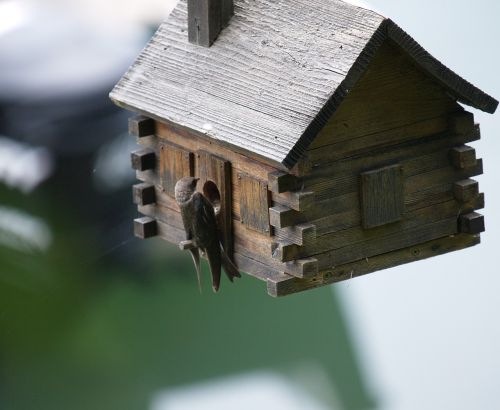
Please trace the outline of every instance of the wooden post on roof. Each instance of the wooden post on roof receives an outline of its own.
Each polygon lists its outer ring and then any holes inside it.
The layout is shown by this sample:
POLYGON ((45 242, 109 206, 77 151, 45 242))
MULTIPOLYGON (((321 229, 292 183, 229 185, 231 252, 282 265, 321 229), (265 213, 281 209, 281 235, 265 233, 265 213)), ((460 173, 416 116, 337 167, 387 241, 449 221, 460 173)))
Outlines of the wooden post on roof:
POLYGON ((231 17, 234 13, 234 7, 233 0, 188 0, 188 36, 189 42, 206 47, 210 47, 213 43, 221 31, 228 23, 231 17))

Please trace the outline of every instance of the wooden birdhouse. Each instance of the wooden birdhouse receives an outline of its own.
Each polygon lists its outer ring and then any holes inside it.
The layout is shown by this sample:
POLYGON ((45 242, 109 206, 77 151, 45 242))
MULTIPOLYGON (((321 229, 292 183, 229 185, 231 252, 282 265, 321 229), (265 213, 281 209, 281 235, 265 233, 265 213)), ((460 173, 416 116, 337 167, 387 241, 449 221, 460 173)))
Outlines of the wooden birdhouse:
POLYGON ((141 114, 130 120, 130 131, 144 148, 132 154, 132 164, 141 183, 134 186, 134 198, 143 217, 135 220, 135 235, 145 238, 157 235, 175 245, 186 239, 180 214, 173 196, 175 182, 186 175, 200 177, 199 188, 216 208, 222 243, 241 271, 267 282, 269 295, 281 296, 476 245, 484 228, 483 217, 475 211, 484 207, 484 197, 472 177, 481 174, 484 166, 469 143, 480 139, 479 126, 459 102, 493 114, 498 102, 444 66, 398 26, 378 13, 338 0, 234 0, 218 0, 181 0, 110 95, 118 105, 141 114))

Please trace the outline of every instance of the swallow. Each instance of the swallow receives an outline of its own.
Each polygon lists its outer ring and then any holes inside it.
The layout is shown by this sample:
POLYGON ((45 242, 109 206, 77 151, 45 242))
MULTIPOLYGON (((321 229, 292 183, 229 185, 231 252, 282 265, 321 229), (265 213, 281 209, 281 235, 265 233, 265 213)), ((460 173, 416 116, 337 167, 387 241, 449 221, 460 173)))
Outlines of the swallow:
POLYGON ((199 284, 200 282, 200 250, 207 256, 212 278, 212 288, 216 293, 220 287, 221 273, 221 268, 223 267, 231 283, 235 277, 241 277, 238 269, 227 255, 219 239, 217 223, 214 208, 208 199, 202 193, 195 191, 199 178, 189 177, 185 177, 176 182, 175 189, 175 197, 176 201, 179 206, 186 235, 186 239, 192 241, 194 248, 190 250, 197 274, 199 284))

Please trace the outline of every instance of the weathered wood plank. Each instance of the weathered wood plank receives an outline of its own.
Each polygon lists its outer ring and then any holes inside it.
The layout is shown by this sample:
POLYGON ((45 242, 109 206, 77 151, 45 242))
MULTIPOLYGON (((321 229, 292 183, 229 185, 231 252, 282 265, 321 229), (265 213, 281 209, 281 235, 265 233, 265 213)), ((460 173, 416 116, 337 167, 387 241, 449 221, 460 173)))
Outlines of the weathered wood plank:
MULTIPOLYGON (((307 256, 318 259, 319 270, 330 269, 334 266, 338 266, 347 263, 400 249, 443 237, 456 234, 457 232, 457 216, 448 219, 416 227, 406 230, 397 232, 387 236, 379 237, 363 242, 353 244, 319 254, 307 256)), ((307 255, 299 255, 296 258, 305 257, 307 255)))
POLYGON ((175 185, 181 178, 194 175, 194 154, 191 152, 186 150, 179 146, 164 142, 160 146, 160 183, 165 192, 174 198, 175 192, 174 193, 175 185))
POLYGON ((168 224, 163 221, 157 221, 158 236, 163 239, 173 244, 177 245, 186 239, 184 230, 175 227, 168 224))
MULTIPOLYGON (((409 218, 414 212, 426 207, 436 206, 454 200, 454 195, 452 189, 452 184, 440 185, 427 190, 408 195, 405 201, 405 218, 409 218)), ((353 206, 352 208, 341 212, 332 214, 314 221, 317 228, 317 237, 351 228, 356 227, 361 225, 361 218, 360 211, 358 207, 353 206)), ((484 208, 484 195, 480 194, 474 201, 475 210, 484 208)))
POLYGON ((459 234, 460 235, 442 238, 384 254, 336 267, 330 270, 323 271, 315 277, 308 279, 302 279, 294 278, 283 275, 268 279, 267 284, 268 293, 275 297, 284 296, 354 278, 365 274, 374 272, 412 262, 421 260, 474 246, 480 243, 480 237, 478 236, 459 234))
MULTIPOLYGON (((391 21, 374 12, 337 0, 278 2, 271 0, 246 2, 236 9, 235 18, 210 50, 188 44, 185 33, 186 25, 186 0, 180 2, 135 63, 110 95, 117 103, 210 135, 216 140, 234 145, 292 167, 301 156, 318 131, 339 108, 374 62, 381 46, 390 39, 404 49, 402 61, 409 60, 407 72, 405 65, 393 65, 404 79, 417 62, 423 70, 413 70, 429 80, 444 95, 448 92, 456 98, 486 110, 495 111, 498 102, 471 85, 437 62, 391 21)), ((426 92, 421 84, 408 81, 415 88, 409 90, 408 96, 426 92)), ((422 110, 432 110, 433 98, 421 102, 422 110)), ((401 103, 412 109, 411 103, 404 100, 401 103)), ((379 82, 383 84, 384 77, 379 75, 379 82)))
POLYGON ((457 170, 451 166, 437 169, 426 173, 416 175, 408 178, 405 184, 405 194, 416 192, 422 190, 438 185, 455 182, 455 181, 483 174, 483 164, 482 159, 479 158, 475 166, 467 169, 457 170))
POLYGON ((345 77, 367 43, 384 19, 379 15, 360 9, 352 16, 352 6, 337 0, 334 8, 327 2, 315 5, 307 1, 277 3, 270 0, 244 3, 244 7, 236 7, 235 16, 210 49, 188 44, 185 31, 187 16, 186 1, 180 2, 143 52, 141 56, 111 94, 112 98, 123 105, 150 112, 154 116, 181 123, 190 128, 213 135, 215 139, 231 143, 281 162, 286 156, 345 77), (314 10, 314 24, 329 29, 317 31, 309 29, 314 10), (312 13, 297 13, 297 7, 312 13), (304 49, 311 58, 305 59, 304 49), (332 71, 332 60, 336 66, 332 71))
POLYGON ((310 191, 301 191, 299 192, 286 192, 279 194, 272 193, 272 200, 274 203, 282 205, 293 209, 300 212, 310 209, 313 204, 315 200, 314 196, 314 192, 310 191))
POLYGON ((402 165, 407 176, 413 175, 444 166, 449 164, 448 150, 461 143, 479 139, 480 135, 478 126, 474 132, 467 137, 461 136, 451 136, 444 134, 432 135, 419 141, 414 141, 409 144, 400 144, 382 149, 370 151, 355 157, 342 159, 314 169, 311 174, 303 177, 305 190, 314 191, 317 199, 321 199, 330 196, 333 189, 336 195, 355 190, 357 185, 357 174, 367 170, 397 162, 402 165))
POLYGON ((275 237, 279 240, 285 242, 290 242, 300 246, 307 244, 313 244, 316 239, 316 225, 307 223, 305 223, 280 229, 276 228, 275 231, 275 237))
POLYGON ((435 223, 446 219, 457 218, 460 213, 473 211, 484 207, 484 195, 481 195, 466 203, 459 203, 453 199, 443 203, 419 209, 415 211, 405 213, 404 218, 401 222, 368 230, 363 229, 361 226, 356 226, 317 237, 316 242, 310 246, 307 244, 301 249, 301 256, 305 257, 313 254, 342 248, 348 245, 361 244, 371 240, 376 241, 378 237, 382 241, 385 236, 395 234, 424 225, 435 223))
POLYGON ((240 221, 248 228, 270 236, 269 210, 270 200, 270 194, 268 190, 267 182, 255 178, 244 173, 239 173, 238 178, 240 189, 240 221))
MULTIPOLYGON (((167 140, 192 152, 200 150, 215 153, 219 156, 231 162, 233 167, 237 167, 239 171, 252 175, 263 180, 267 180, 268 174, 284 167, 279 164, 272 162, 267 159, 254 156, 251 159, 248 154, 243 153, 233 147, 226 146, 222 143, 218 143, 214 146, 214 141, 205 135, 199 135, 192 131, 184 129, 178 126, 171 125, 161 122, 157 122, 157 136, 159 141, 163 140, 167 140)), ((155 145, 155 140, 150 140, 146 142, 155 145)))
MULTIPOLYGON (((433 79, 417 68, 402 50, 386 41, 377 51, 368 70, 345 99, 334 115, 320 133, 310 148, 316 148, 336 142, 344 141, 366 135, 371 135, 380 131, 393 129, 410 124, 444 115, 461 109, 444 91, 433 79)), ((402 133, 400 138, 408 135, 402 133)))
POLYGON ((289 279, 290 275, 286 275, 282 272, 267 265, 256 259, 252 259, 251 257, 235 252, 234 257, 235 261, 240 271, 244 272, 256 278, 264 281, 271 280, 276 280, 279 278, 288 277, 289 279))
POLYGON ((309 278, 314 276, 318 274, 318 260, 314 258, 306 258, 292 261, 285 264, 286 265, 285 272, 289 275, 300 278, 309 278))
MULTIPOLYGON (((425 201, 436 192, 453 198, 452 188, 452 184, 457 181, 482 174, 483 170, 482 160, 478 160, 475 166, 471 168, 461 170, 457 170, 450 165, 430 171, 408 177, 405 182, 405 209, 414 209, 417 207, 425 206, 425 201)), ((318 230, 322 229, 328 225, 328 219, 337 214, 354 210, 359 207, 360 201, 357 182, 357 178, 353 177, 349 177, 351 181, 343 187, 339 184, 338 191, 334 193, 340 195, 321 200, 317 199, 310 207, 301 213, 304 220, 316 225, 318 230)))
POLYGON ((219 232, 219 237, 227 254, 232 258, 233 248, 232 221, 232 209, 231 205, 232 199, 231 163, 223 158, 205 151, 198 151, 196 154, 198 175, 200 179, 198 186, 206 197, 210 200, 216 211, 216 215, 219 232))
MULTIPOLYGON (((179 230, 184 231, 184 227, 180 212, 169 209, 157 204, 152 205, 138 206, 138 212, 144 215, 165 223, 179 230)), ((185 235, 184 233, 184 239, 186 239, 185 235)))

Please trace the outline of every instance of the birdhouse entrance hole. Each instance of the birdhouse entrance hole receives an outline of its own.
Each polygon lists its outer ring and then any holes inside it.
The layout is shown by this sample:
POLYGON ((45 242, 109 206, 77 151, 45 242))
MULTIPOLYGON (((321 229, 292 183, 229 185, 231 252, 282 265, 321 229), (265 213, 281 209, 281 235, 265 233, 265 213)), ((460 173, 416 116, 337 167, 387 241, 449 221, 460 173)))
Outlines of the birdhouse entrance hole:
POLYGON ((210 181, 206 181, 203 187, 203 192, 204 196, 208 199, 214 208, 215 213, 217 216, 220 212, 221 208, 221 197, 220 192, 217 186, 214 182, 209 180, 210 181))

